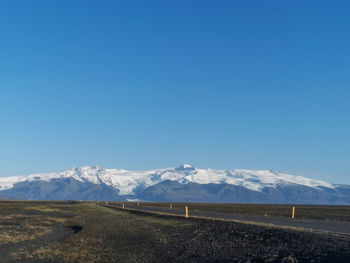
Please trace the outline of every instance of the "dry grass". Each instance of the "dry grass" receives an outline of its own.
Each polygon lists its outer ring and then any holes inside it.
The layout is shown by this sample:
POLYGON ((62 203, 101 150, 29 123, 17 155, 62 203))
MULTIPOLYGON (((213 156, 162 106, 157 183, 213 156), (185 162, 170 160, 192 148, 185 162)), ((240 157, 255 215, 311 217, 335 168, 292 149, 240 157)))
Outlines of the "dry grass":
POLYGON ((36 210, 42 212, 50 213, 55 212, 60 212, 62 211, 58 208, 55 208, 49 207, 42 205, 44 206, 35 206, 27 207, 24 209, 29 210, 36 210))
POLYGON ((9 242, 16 243, 28 240, 33 240, 41 236, 49 234, 51 231, 50 225, 54 223, 54 220, 51 219, 42 224, 38 224, 36 216, 22 215, 24 214, 14 213, 16 214, 4 215, 0 215, 0 244, 5 244, 9 242))
POLYGON ((4 244, 9 242, 16 243, 24 241, 33 240, 41 236, 51 233, 51 229, 49 227, 39 226, 29 226, 13 229, 9 229, 2 231, 0 226, 0 244, 4 244))

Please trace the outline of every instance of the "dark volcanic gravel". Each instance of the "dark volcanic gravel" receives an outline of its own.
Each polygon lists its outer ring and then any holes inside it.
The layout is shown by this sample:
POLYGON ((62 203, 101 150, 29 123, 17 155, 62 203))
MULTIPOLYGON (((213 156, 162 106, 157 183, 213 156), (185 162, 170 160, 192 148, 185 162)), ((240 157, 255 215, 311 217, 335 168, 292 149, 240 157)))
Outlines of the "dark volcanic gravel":
POLYGON ((161 258, 160 262, 350 262, 350 240, 345 237, 339 237, 285 230, 225 222, 196 219, 196 223, 189 229, 174 229, 174 233, 165 248, 160 251, 161 258))

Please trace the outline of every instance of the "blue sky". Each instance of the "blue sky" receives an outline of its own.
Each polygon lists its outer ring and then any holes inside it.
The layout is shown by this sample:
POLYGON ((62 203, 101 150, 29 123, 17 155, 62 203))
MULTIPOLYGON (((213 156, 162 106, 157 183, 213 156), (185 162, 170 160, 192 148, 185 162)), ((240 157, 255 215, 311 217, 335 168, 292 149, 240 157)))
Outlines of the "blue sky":
POLYGON ((230 168, 271 169, 339 183, 350 183, 350 22, 348 1, 126 1, 9 1, 0 2, 0 177, 39 172, 55 171, 88 164, 111 168, 144 169, 176 166, 182 163, 190 163, 195 166, 222 169, 230 168))

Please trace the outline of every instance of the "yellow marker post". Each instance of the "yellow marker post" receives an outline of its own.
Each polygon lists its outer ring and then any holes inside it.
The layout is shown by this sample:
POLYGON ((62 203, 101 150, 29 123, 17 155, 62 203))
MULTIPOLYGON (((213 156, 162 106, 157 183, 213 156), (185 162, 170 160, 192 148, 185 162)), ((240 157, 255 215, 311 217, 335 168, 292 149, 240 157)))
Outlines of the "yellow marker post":
POLYGON ((188 218, 189 217, 188 212, 188 206, 185 206, 185 213, 186 213, 185 217, 188 218))
POLYGON ((174 208, 173 207, 172 203, 170 203, 170 209, 174 208))
POLYGON ((105 202, 106 207, 107 206, 107 202, 105 202))
POLYGON ((292 211, 292 219, 296 218, 295 217, 295 206, 293 206, 292 211))
POLYGON ((125 209, 125 204, 123 202, 123 209, 125 209))

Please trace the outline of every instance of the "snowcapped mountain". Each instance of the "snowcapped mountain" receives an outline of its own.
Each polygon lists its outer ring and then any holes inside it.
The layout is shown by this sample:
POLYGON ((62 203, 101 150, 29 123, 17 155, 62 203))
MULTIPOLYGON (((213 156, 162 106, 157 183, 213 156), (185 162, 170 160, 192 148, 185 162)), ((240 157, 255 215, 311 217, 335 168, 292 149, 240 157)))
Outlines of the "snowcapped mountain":
POLYGON ((325 182, 268 170, 246 170, 242 169, 228 170, 199 169, 187 164, 174 168, 168 168, 145 171, 131 171, 119 169, 103 169, 97 166, 84 166, 61 172, 9 177, 0 177, 0 196, 25 199, 54 200, 117 200, 134 199, 151 201, 216 202, 276 203, 301 203, 350 204, 350 191, 348 186, 333 185, 325 182))

